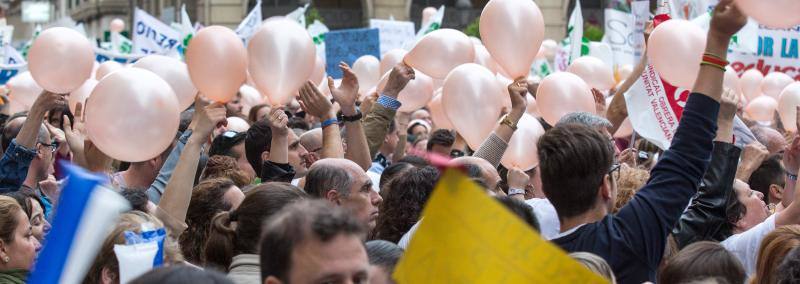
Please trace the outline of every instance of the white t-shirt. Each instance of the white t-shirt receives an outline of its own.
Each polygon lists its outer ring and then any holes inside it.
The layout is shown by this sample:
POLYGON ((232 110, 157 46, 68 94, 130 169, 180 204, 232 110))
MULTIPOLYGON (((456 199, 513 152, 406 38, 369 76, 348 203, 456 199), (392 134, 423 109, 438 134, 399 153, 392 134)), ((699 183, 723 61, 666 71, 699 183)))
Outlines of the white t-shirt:
POLYGON ((557 213, 553 205, 549 201, 548 199, 532 198, 534 199, 525 200, 525 203, 532 207, 533 212, 536 216, 540 226, 541 231, 540 232, 541 236, 547 240, 553 239, 560 233, 560 224, 557 213))
POLYGON ((398 247, 399 246, 405 250, 406 250, 411 240, 411 239, 417 230, 420 225, 422 220, 420 220, 411 228, 410 228, 408 232, 404 234, 398 243, 398 247))
POLYGON ((731 236, 722 242, 720 244, 737 257, 743 265, 748 276, 749 276, 755 273, 758 251, 761 243, 765 236, 775 229, 775 219, 778 214, 773 214, 763 222, 742 233, 731 236))

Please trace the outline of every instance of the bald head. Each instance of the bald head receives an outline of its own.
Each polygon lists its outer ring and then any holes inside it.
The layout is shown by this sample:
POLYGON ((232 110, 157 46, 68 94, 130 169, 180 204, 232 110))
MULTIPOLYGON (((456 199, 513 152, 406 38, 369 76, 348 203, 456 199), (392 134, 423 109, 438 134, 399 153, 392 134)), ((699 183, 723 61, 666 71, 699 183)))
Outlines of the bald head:
POLYGON ((481 178, 485 181, 487 186, 489 190, 493 190, 500 181, 501 179, 497 170, 493 165, 484 159, 470 156, 465 156, 454 159, 449 162, 449 165, 454 166, 458 166, 471 165, 476 167, 480 169, 481 173, 481 178))
POLYGON ((757 126, 751 129, 752 132, 758 142, 767 147, 767 149, 771 155, 781 153, 785 150, 786 146, 786 142, 782 135, 777 130, 767 127, 761 126, 757 126))
POLYGON ((356 164, 350 160, 329 158, 320 160, 314 163, 311 167, 306 177, 305 191, 311 196, 320 197, 324 197, 327 192, 331 190, 335 190, 344 196, 348 195, 354 180, 361 175, 366 175, 362 169, 356 164))
POLYGON ((322 128, 315 128, 304 133, 299 137, 300 143, 307 151, 312 152, 317 152, 321 150, 323 141, 322 140, 322 128))

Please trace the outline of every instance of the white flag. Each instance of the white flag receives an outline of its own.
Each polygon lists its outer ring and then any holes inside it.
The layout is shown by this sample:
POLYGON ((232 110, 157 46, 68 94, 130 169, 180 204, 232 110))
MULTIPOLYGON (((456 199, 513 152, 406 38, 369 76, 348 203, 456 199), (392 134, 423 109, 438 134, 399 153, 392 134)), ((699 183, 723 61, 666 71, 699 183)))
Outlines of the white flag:
POLYGON ((136 8, 134 16, 133 43, 134 48, 132 53, 151 54, 169 54, 171 50, 176 50, 181 41, 181 33, 140 9, 136 8))
POLYGON ((443 4, 432 17, 426 23, 422 23, 420 30, 416 33, 416 39, 417 41, 427 34, 433 31, 440 29, 442 25, 445 11, 445 7, 443 4))
POLYGON ((305 13, 309 6, 309 4, 307 4, 302 7, 298 8, 286 15, 287 18, 295 20, 299 24, 303 27, 305 28, 306 26, 305 13))
POLYGON ((5 45, 4 52, 4 56, 3 63, 7 65, 13 65, 22 64, 26 63, 26 62, 22 55, 14 48, 9 44, 10 45, 5 45))
POLYGON ((112 50, 119 53, 124 54, 130 54, 132 51, 132 41, 123 35, 117 32, 112 32, 111 35, 112 50))
POLYGON ((576 0, 575 5, 570 17, 567 30, 568 32, 568 37, 571 45, 569 57, 569 63, 581 56, 582 41, 583 35, 583 27, 584 23, 583 21, 580 0, 576 0))
POLYGON ((180 50, 182 54, 185 53, 185 49, 187 48, 189 43, 191 39, 194 35, 196 31, 192 24, 187 12, 185 4, 181 8, 181 21, 180 25, 181 37, 181 46, 180 50))
POLYGON ((328 27, 316 19, 312 24, 308 26, 307 30, 313 41, 316 47, 316 52, 319 57, 323 59, 327 58, 326 57, 325 48, 325 40, 324 36, 329 31, 328 27))
POLYGON ((256 32, 260 26, 262 18, 261 9, 261 2, 259 0, 247 16, 239 25, 236 30, 237 35, 241 38, 245 45, 246 46, 249 40, 256 32))

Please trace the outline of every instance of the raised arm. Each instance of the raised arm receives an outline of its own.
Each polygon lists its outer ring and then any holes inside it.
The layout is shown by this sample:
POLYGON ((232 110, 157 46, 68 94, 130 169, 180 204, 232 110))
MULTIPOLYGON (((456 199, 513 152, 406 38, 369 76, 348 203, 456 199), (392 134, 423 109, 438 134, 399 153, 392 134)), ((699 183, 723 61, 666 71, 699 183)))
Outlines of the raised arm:
POLYGON ((279 108, 272 108, 268 116, 267 117, 272 135, 269 157, 269 161, 275 164, 289 164, 288 157, 288 133, 289 129, 287 126, 288 118, 285 112, 279 108))
POLYGON ((765 159, 769 156, 769 152, 765 146, 756 141, 744 146, 744 150, 742 156, 742 161, 739 163, 736 174, 736 178, 744 182, 748 182, 753 172, 757 170, 765 159))
POLYGON ((338 121, 331 102, 320 92, 313 82, 309 81, 301 88, 299 102, 303 110, 307 113, 319 118, 322 123, 323 137, 323 146, 321 154, 322 158, 343 158, 344 154, 338 121))
POLYGON ((364 130, 369 148, 371 158, 375 156, 378 150, 382 145, 388 130, 390 124, 394 119, 397 111, 401 105, 397 98, 401 90, 403 90, 410 80, 415 78, 414 69, 402 62, 395 66, 392 70, 383 91, 378 98, 375 104, 373 104, 363 121, 364 130))
POLYGON ((342 112, 344 125, 347 129, 345 135, 348 147, 345 153, 345 158, 358 164, 365 171, 369 169, 372 161, 367 143, 367 141, 361 121, 362 115, 356 108, 356 102, 358 95, 359 84, 355 74, 347 64, 343 62, 338 65, 344 75, 340 86, 335 89, 333 78, 328 77, 328 86, 335 101, 339 103, 342 112))
POLYGON ((511 99, 512 106, 511 110, 502 120, 498 122, 493 131, 481 145, 473 156, 481 158, 490 162, 493 166, 497 167, 500 163, 502 157, 515 130, 520 119, 525 112, 527 105, 526 97, 527 91, 527 79, 518 79, 508 86, 508 93, 511 99))
POLYGON ((698 241, 721 241, 730 236, 732 232, 723 230, 723 225, 728 223, 727 214, 727 202, 730 197, 736 198, 732 187, 741 151, 738 147, 732 144, 733 128, 733 118, 735 117, 738 99, 735 93, 726 93, 723 98, 718 119, 718 128, 710 165, 703 178, 697 197, 693 199, 692 203, 682 215, 672 232, 679 249, 698 241))
POLYGON ((180 158, 166 187, 158 207, 156 215, 166 223, 174 237, 179 236, 185 228, 185 220, 192 193, 193 185, 201 152, 201 148, 217 124, 226 122, 226 110, 223 104, 215 103, 205 108, 205 109, 198 119, 193 135, 189 138, 180 156, 180 158), (177 224, 184 224, 183 226, 177 224))
MULTIPOLYGON (((672 144, 651 172, 650 180, 622 210, 613 218, 622 230, 623 237, 630 242, 633 247, 643 248, 645 254, 638 257, 655 267, 660 263, 668 235, 682 214, 686 205, 695 194, 701 179, 707 170, 713 148, 712 142, 716 135, 719 102, 722 93, 723 69, 714 67, 701 66, 693 92, 687 101, 677 130, 672 140, 672 144)), ((746 18, 733 4, 733 0, 722 0, 715 9, 707 42, 707 51, 723 58, 730 39, 746 22, 746 18)))
MULTIPOLYGON (((627 107, 624 95, 639 78, 647 65, 647 58, 646 54, 647 50, 645 43, 645 48, 644 53, 640 60, 634 68, 634 69, 622 83, 615 88, 611 90, 613 98, 609 105, 606 117, 612 124, 612 128, 608 131, 615 134, 623 122, 628 116, 627 107)), ((647 43, 653 28, 653 24, 651 20, 648 24, 644 32, 645 42, 647 43)))

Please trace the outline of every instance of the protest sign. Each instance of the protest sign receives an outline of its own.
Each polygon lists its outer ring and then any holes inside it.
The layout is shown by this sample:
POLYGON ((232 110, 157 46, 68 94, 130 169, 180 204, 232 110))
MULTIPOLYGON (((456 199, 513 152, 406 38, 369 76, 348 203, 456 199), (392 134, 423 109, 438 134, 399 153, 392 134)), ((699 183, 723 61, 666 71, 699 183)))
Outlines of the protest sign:
POLYGON ((636 47, 637 43, 635 39, 635 23, 633 15, 612 9, 605 9, 605 33, 601 42, 607 43, 611 48, 613 55, 614 62, 616 66, 629 65, 634 65, 634 58, 637 51, 636 47))
POLYGON ((342 74, 338 66, 339 62, 345 62, 352 66, 356 59, 364 55, 372 55, 380 59, 380 50, 379 33, 378 29, 350 29, 346 30, 329 31, 325 36, 326 60, 326 69, 329 75, 336 79, 341 78, 342 74))
POLYGON ((662 149, 668 149, 681 117, 687 99, 691 91, 689 90, 673 86, 661 78, 652 65, 648 65, 639 78, 625 95, 630 120, 636 133, 662 149))
POLYGON ((375 19, 370 19, 370 28, 376 28, 379 30, 380 46, 380 51, 381 55, 393 49, 399 49, 403 48, 406 42, 413 42, 415 38, 414 26, 413 22, 403 21, 394 21, 375 19))
POLYGON ((146 12, 137 8, 135 11, 133 33, 133 53, 148 54, 168 54, 172 50, 177 48, 181 41, 181 33, 150 15, 146 12))
POLYGON ((800 41, 800 26, 786 29, 776 29, 760 25, 758 28, 757 52, 753 53, 735 52, 730 53, 728 58, 731 63, 731 67, 740 74, 749 69, 756 69, 765 74, 772 72, 783 72, 796 80, 800 80, 800 57, 798 51, 798 41, 800 41))
POLYGON ((528 225, 488 195, 479 186, 458 170, 449 168, 444 173, 424 209, 419 226, 392 277, 399 283, 607 283, 607 281, 572 259, 560 248, 545 240, 528 225), (514 241, 486 241, 501 239, 514 241))
POLYGON ((650 15, 649 9, 650 1, 633 1, 631 5, 633 20, 633 35, 632 39, 633 55, 633 62, 638 62, 643 54, 645 42, 644 37, 644 31, 646 27, 646 23, 649 19, 650 15))
POLYGON ((240 23, 236 30, 237 35, 241 38, 246 47, 249 40, 256 32, 260 26, 262 21, 261 6, 261 1, 258 1, 254 7, 249 13, 245 19, 240 23))
POLYGON ((19 64, 15 64, 11 65, 7 64, 0 64, 0 84, 6 84, 10 79, 18 74, 27 70, 27 63, 21 63, 19 64))

